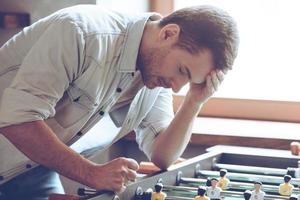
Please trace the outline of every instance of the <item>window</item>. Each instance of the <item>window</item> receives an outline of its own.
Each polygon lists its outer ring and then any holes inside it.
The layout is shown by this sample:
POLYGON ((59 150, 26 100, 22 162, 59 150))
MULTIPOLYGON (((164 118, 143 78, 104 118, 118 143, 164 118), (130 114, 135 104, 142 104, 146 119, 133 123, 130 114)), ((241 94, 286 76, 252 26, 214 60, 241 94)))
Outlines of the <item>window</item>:
MULTIPOLYGON (((238 56, 233 67, 234 70, 230 71, 221 87, 203 110, 202 114, 210 116, 225 116, 241 118, 300 122, 300 77, 300 62, 299 58, 300 46, 300 26, 298 26, 300 17, 300 1, 296 0, 284 1, 286 0, 255 0, 247 1, 225 0, 174 0, 174 10, 188 6, 206 4, 217 6, 227 11, 237 22, 240 34, 240 46, 238 56), (219 111, 215 110, 219 107, 219 111)), ((180 94, 184 94, 184 88, 180 94)))

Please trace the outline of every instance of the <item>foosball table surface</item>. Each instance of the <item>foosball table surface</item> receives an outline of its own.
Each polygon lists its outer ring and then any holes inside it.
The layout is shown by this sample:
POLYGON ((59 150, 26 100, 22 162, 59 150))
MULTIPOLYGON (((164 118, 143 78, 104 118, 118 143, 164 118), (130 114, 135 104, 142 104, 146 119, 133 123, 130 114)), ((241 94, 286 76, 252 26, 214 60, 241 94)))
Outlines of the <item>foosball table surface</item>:
MULTIPOLYGON (((295 170, 297 170, 299 157, 291 154, 290 151, 269 149, 231 146, 223 146, 219 145, 208 149, 206 153, 193 158, 189 159, 170 167, 168 170, 146 175, 139 174, 136 181, 128 184, 126 190, 122 193, 118 194, 114 193, 104 193, 100 192, 97 194, 87 195, 81 199, 102 200, 133 200, 142 199, 139 195, 150 189, 154 190, 154 185, 158 182, 162 182, 164 186, 163 190, 167 195, 167 199, 193 199, 197 194, 197 187, 203 185, 204 187, 207 183, 207 179, 214 178, 219 178, 219 173, 220 169, 225 169, 228 171, 227 176, 230 180, 230 184, 222 193, 222 199, 231 200, 240 199, 244 199, 243 194, 244 191, 254 189, 253 182, 258 181, 262 183, 262 189, 266 194, 264 199, 289 199, 291 195, 279 195, 278 188, 283 181, 283 175, 290 174, 295 177, 295 170)), ((300 194, 299 188, 300 182, 299 178, 293 177, 290 183, 294 186, 293 192, 294 196, 300 194)))

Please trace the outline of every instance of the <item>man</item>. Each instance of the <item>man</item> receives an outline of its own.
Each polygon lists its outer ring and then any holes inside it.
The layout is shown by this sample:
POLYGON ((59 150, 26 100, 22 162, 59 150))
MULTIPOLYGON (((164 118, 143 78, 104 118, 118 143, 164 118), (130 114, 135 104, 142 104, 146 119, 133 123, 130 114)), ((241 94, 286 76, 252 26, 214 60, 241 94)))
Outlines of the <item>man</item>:
POLYGON ((21 32, 1 47, 0 60, 0 80, 1 90, 0 127, 1 137, 0 152, 2 185, 0 189, 2 195, 11 199, 17 195, 34 199, 39 195, 44 197, 53 192, 63 192, 53 178, 53 173, 50 169, 81 183, 98 190, 124 191, 126 180, 135 180, 138 163, 130 158, 119 158, 104 164, 96 164, 84 158, 72 150, 68 146, 78 139, 105 115, 112 115, 125 110, 126 116, 115 122, 123 127, 112 142, 114 142, 134 129, 139 146, 152 161, 164 170, 181 155, 189 141, 193 122, 204 102, 216 91, 226 72, 232 65, 237 53, 238 37, 235 24, 230 16, 221 10, 207 6, 182 9, 164 18, 152 13, 135 16, 130 16, 105 10, 96 6, 81 5, 61 10, 39 21, 21 32), (190 83, 190 88, 181 106, 174 118, 172 107, 172 95, 169 87, 176 93, 185 83, 190 83), (25 181, 28 176, 28 181, 21 186, 18 194, 15 189, 15 184, 25 181), (41 165, 33 170, 37 163, 41 165), (39 178, 31 178, 37 174, 39 178))

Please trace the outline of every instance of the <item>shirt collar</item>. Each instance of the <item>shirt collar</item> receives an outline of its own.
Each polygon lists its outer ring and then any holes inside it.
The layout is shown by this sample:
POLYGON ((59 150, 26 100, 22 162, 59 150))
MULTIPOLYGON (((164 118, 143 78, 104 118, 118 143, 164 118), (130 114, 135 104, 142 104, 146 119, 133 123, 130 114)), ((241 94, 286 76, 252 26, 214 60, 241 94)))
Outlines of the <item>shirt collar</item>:
POLYGON ((145 13, 128 25, 127 32, 126 32, 124 48, 121 54, 120 59, 118 70, 121 72, 129 72, 131 73, 136 71, 136 62, 140 44, 142 37, 145 25, 149 19, 156 20, 157 20, 163 17, 160 14, 156 13, 145 13))

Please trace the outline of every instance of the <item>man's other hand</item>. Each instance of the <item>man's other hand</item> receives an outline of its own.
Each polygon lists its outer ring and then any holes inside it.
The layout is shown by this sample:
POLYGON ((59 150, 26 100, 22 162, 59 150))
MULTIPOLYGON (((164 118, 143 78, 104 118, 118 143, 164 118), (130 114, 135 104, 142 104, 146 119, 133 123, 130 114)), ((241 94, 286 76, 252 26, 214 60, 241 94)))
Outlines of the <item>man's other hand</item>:
POLYGON ((120 157, 102 165, 95 165, 95 167, 90 171, 88 179, 89 179, 88 183, 92 184, 88 186, 95 188, 93 189, 102 190, 109 190, 117 192, 122 192, 126 189, 126 185, 128 181, 135 181, 136 177, 136 172, 139 168, 139 167, 138 163, 134 160, 130 158, 128 158, 120 157))
POLYGON ((207 75, 206 80, 206 81, 200 84, 191 83, 190 86, 190 88, 188 92, 186 97, 193 101, 193 102, 201 104, 207 101, 217 90, 219 86, 224 79, 225 75, 226 74, 228 70, 213 70, 207 75))

